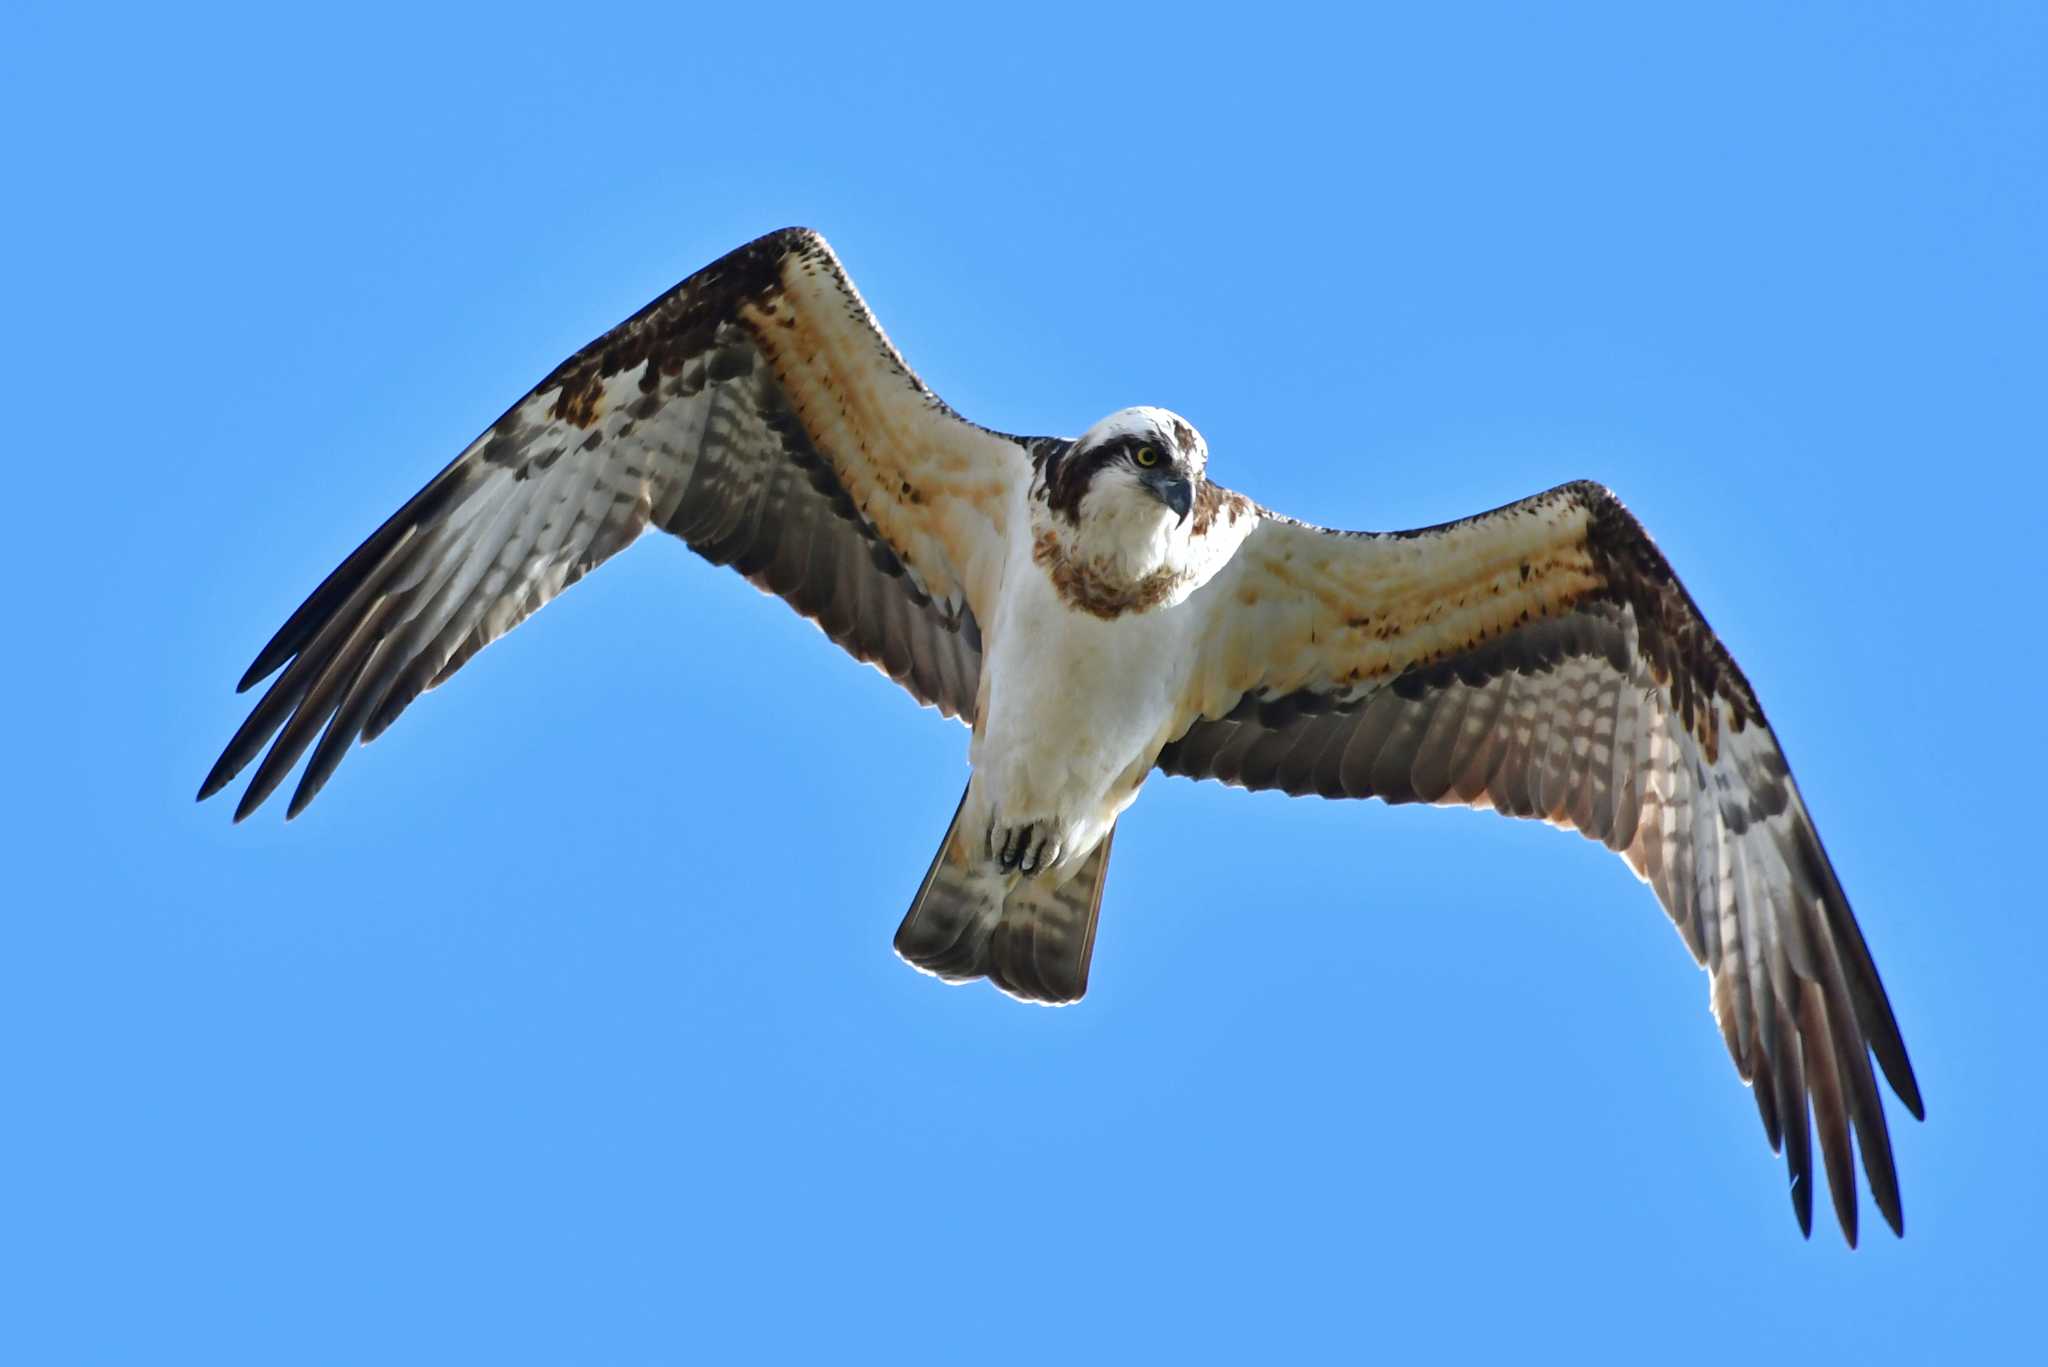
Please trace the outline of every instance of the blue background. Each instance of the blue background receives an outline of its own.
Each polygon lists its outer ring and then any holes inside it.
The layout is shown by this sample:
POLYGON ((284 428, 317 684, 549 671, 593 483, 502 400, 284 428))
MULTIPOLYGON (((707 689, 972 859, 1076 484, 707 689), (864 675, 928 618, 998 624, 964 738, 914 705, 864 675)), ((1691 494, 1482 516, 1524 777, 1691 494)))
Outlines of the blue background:
POLYGON ((0 1356, 15 1362, 636 1363, 808 1357, 1437 1356, 2006 1361, 2038 1349, 2044 1203, 2041 633, 2048 27, 2037 4, 1774 7, 1383 7, 1350 19, 1271 8, 1121 18, 1106 7, 819 17, 792 6, 197 12, 29 9, 0 46, 11 544, 0 1020, 8 1108, 0 1134, 0 1356), (1929 1100, 1924 1127, 1891 1105, 1909 1232, 1844 1251, 1823 1203, 1809 1244, 1706 1010, 1706 985, 1645 888, 1594 844, 1489 816, 1288 800, 1160 779, 1122 825, 1087 1003, 1052 1013, 910 973, 887 941, 960 793, 966 739, 772 601, 664 539, 637 546, 424 699, 292 825, 190 796, 246 707, 231 684, 277 623, 345 552, 558 359, 728 247, 791 221, 825 230, 906 356, 963 413, 1013 432, 1071 432, 1129 402, 1171 405, 1205 429, 1217 478, 1277 508, 1341 527, 1433 523, 1584 475, 1613 485, 1654 533, 1766 700, 1884 973, 1929 1100))

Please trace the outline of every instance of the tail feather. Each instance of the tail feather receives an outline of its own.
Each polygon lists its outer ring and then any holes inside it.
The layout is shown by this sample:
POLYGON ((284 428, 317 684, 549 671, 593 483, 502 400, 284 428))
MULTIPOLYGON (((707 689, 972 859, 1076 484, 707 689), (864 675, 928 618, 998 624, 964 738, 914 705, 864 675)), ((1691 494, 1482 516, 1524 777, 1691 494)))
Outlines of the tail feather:
POLYGON ((977 865, 960 832, 960 819, 966 803, 963 799, 894 939, 895 951, 915 967, 953 983, 966 982, 983 975, 988 945, 1007 890, 1004 878, 977 865))
POLYGON ((1000 990, 1024 1000, 1050 1004, 1077 1002, 1085 993, 1113 832, 1113 828, 1067 881, 1055 887, 1031 879, 1020 881, 1009 895, 989 943, 987 975, 1000 990))
POLYGON ((1029 1001, 1058 1005, 1078 1000, 1085 992, 1113 831, 1103 839, 1073 875, 1060 885, 995 871, 975 855, 961 830, 958 811, 894 939, 896 952, 915 967, 955 984, 984 976, 1005 993, 1029 1001))

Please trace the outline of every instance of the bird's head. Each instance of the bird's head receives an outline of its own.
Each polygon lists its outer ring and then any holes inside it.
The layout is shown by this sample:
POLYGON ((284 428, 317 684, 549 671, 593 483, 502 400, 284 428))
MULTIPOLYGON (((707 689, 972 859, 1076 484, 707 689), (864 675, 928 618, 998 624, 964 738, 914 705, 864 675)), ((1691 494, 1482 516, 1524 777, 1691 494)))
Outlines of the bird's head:
POLYGON ((1119 530, 1135 537, 1147 537, 1186 526, 1205 477, 1207 446, 1198 432, 1182 417, 1157 407, 1132 407, 1113 413, 1092 426, 1066 450, 1046 476, 1046 499, 1049 509, 1076 528, 1091 524, 1102 530, 1119 530))

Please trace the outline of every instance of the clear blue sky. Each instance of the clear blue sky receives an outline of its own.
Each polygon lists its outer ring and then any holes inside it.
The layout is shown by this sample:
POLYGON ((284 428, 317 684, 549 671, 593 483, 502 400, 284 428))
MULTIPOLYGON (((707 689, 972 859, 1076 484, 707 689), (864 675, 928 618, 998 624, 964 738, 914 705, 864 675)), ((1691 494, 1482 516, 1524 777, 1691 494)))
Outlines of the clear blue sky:
POLYGON ((1613 7, 1386 7, 1347 21, 1265 9, 1120 20, 1106 8, 818 21, 792 6, 369 10, 312 22, 273 11, 30 10, 0 49, 13 574, 6 735, 0 1357, 17 1363, 658 1363, 759 1358, 1295 1355, 1994 1361, 2039 1349, 2044 1178, 2041 638, 2048 27, 2038 4, 1708 6, 1686 21, 1613 7), (1595 845, 1489 816, 1285 800, 1159 779, 1122 825, 1087 1003, 1055 1013, 912 974, 887 945, 964 781, 965 739, 778 605, 667 540, 640 545, 489 651, 349 763, 299 822, 190 799, 245 707, 231 686, 260 644, 338 558, 558 359, 728 247, 792 221, 826 231, 904 353, 964 413, 1008 430, 1072 432, 1125 403, 1169 404, 1205 429, 1217 478, 1283 510, 1344 527, 1432 523, 1582 476, 1610 483, 1644 520, 1760 689, 1875 951, 1928 1096, 1925 1126, 1892 1107, 1908 1234, 1799 1239, 1776 1160, 1713 1029, 1700 976, 1647 890, 1595 845))

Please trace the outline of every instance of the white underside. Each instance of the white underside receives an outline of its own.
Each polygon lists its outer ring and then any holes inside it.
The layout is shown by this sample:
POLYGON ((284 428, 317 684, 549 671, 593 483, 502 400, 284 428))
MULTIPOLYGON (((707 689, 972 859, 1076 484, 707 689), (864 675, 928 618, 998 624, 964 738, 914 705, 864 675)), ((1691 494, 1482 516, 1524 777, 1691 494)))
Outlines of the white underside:
MULTIPOLYGON (((970 754, 974 768, 961 827, 980 852, 990 831, 1047 821, 1058 856, 1043 875, 1058 883, 1076 870, 1134 799, 1161 745, 1171 739, 1210 602, 1204 595, 1107 620, 1069 605, 1059 597, 1045 568, 1033 562, 1029 534, 1010 538, 996 612, 985 630, 984 694, 970 754)), ((1019 508, 1008 525, 1029 530, 1032 516, 1019 508)))

